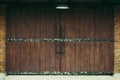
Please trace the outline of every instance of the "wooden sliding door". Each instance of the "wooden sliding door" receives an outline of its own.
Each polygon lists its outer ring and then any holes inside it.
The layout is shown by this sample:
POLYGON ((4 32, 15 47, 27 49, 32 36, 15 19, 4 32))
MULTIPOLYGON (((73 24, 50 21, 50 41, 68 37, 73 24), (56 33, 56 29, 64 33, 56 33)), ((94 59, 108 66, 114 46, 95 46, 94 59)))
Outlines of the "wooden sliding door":
POLYGON ((112 8, 83 8, 64 10, 58 10, 46 8, 41 8, 36 6, 34 7, 9 7, 7 11, 7 52, 6 50, 7 57, 7 72, 43 72, 48 71, 52 72, 56 71, 63 72, 113 72, 113 66, 114 60, 113 56, 114 52, 113 48, 114 44, 113 43, 114 36, 113 23, 113 12, 112 8))
POLYGON ((65 42, 65 50, 64 54, 60 55, 62 56, 61 61, 61 70, 64 72, 68 71, 69 72, 105 72, 109 71, 112 72, 113 70, 114 60, 113 55, 114 52, 113 43, 111 40, 113 40, 114 36, 113 35, 113 10, 109 8, 79 8, 81 9, 76 9, 65 11, 61 11, 61 18, 62 20, 61 25, 64 26, 64 31, 63 29, 64 37, 64 38, 71 39, 67 42, 65 42))
POLYGON ((57 25, 57 18, 58 16, 54 10, 44 9, 46 8, 32 7, 10 7, 12 8, 8 8, 7 17, 7 40, 8 38, 7 47, 7 71, 23 71, 21 72, 28 71, 38 72, 43 71, 59 71, 60 69, 59 62, 60 62, 58 57, 60 56, 58 55, 56 55, 56 47, 55 42, 53 42, 43 41, 43 39, 51 38, 55 38, 56 36, 56 28, 55 28, 57 25), (41 40, 41 41, 38 40, 42 39, 41 40))

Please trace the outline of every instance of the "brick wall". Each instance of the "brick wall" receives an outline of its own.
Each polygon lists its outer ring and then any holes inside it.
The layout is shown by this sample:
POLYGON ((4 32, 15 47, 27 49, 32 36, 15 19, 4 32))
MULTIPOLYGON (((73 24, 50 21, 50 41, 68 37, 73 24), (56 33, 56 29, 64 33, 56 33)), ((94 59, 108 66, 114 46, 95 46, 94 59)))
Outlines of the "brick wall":
POLYGON ((6 28, 6 19, 5 16, 6 18, 5 13, 5 7, 1 6, 0 7, 0 72, 5 72, 5 42, 6 28))
POLYGON ((114 46, 114 72, 116 73, 120 73, 120 8, 115 8, 114 22, 114 41, 115 39, 114 46))

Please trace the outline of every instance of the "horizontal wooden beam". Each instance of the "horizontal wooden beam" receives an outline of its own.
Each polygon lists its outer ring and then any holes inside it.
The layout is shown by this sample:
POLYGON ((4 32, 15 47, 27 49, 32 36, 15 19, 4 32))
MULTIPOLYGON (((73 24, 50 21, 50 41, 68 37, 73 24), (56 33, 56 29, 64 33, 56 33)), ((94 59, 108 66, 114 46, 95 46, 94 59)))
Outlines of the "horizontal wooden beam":
MULTIPOLYGON (((0 2, 0 5, 9 5, 7 6, 12 5, 16 6, 15 5, 17 6, 18 5, 21 6, 19 5, 23 6, 21 5, 26 6, 32 5, 39 6, 49 6, 50 5, 55 6, 61 3, 57 2, 51 2, 53 3, 49 2, 0 2)), ((120 5, 120 3, 87 3, 73 2, 67 2, 69 3, 64 3, 71 7, 76 7, 89 6, 115 6, 120 5)))

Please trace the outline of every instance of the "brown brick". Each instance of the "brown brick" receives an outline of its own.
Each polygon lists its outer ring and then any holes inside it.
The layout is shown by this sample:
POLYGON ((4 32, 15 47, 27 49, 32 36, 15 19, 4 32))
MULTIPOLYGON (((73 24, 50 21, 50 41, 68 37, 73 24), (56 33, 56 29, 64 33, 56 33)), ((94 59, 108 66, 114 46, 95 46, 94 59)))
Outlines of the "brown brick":
POLYGON ((0 37, 2 35, 6 35, 6 28, 4 27, 0 27, 0 37))
POLYGON ((6 62, 5 61, 5 54, 0 54, 0 63, 6 62))
POLYGON ((5 72, 5 63, 3 62, 4 63, 0 63, 0 72, 5 72))
POLYGON ((5 72, 5 62, 6 64, 5 59, 5 42, 6 28, 6 17, 5 19, 6 15, 5 17, 5 10, 6 12, 5 7, 1 7, 0 5, 0 72, 5 72))

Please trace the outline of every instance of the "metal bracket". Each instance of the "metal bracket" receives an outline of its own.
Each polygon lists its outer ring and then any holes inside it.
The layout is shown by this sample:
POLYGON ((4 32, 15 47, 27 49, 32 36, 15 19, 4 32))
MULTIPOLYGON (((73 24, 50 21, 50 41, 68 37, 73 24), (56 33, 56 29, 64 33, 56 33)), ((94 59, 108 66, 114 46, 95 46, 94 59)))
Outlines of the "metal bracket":
POLYGON ((84 38, 61 38, 63 39, 59 38, 35 38, 37 39, 33 38, 35 39, 31 38, 30 39, 20 38, 7 38, 7 40, 5 41, 10 42, 114 42, 114 39, 110 38, 111 39, 98 39, 84 38))
POLYGON ((51 72, 48 71, 44 72, 6 72, 6 75, 111 75, 112 77, 113 73, 114 72, 55 72, 57 71, 51 72))

